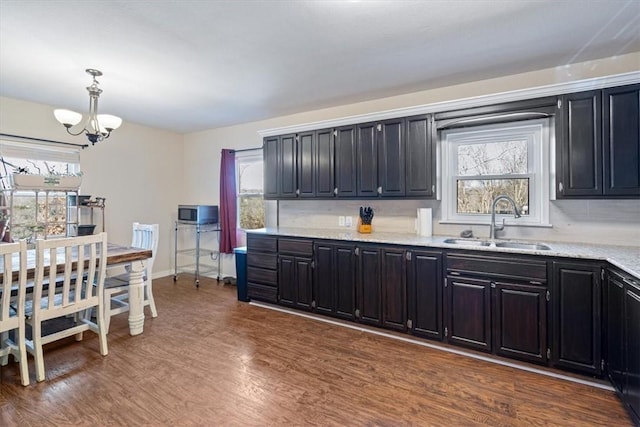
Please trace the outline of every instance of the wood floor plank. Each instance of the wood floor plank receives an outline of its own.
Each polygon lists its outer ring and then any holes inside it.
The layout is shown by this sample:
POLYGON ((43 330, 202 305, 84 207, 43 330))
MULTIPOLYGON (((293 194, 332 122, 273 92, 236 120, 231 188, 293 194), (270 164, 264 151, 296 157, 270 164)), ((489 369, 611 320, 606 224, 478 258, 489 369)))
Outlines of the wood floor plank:
POLYGON ((129 337, 126 314, 112 318, 108 357, 99 356, 97 336, 87 333, 83 342, 68 340, 45 347, 46 382, 35 383, 33 360, 29 359, 32 385, 20 386, 18 364, 12 363, 0 370, 0 426, 118 425, 129 426, 190 425, 259 426, 268 425, 365 425, 369 426, 458 425, 525 426, 534 425, 592 426, 601 425, 632 425, 623 407, 612 392, 524 371, 381 336, 238 302, 235 289, 203 278, 197 290, 187 275, 174 283, 171 277, 153 281, 159 317, 146 319, 143 335, 129 337))

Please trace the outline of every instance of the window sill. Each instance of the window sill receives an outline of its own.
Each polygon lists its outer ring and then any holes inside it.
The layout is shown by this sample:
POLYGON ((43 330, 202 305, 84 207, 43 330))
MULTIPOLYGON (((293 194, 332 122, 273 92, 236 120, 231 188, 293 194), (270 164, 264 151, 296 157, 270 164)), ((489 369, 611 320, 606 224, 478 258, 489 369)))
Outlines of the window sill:
MULTIPOLYGON (((475 221, 471 220, 470 221, 460 220, 442 220, 437 222, 440 224, 449 224, 472 225, 480 225, 489 227, 491 222, 479 220, 475 221)), ((520 227, 543 228, 552 228, 554 225, 547 223, 539 224, 541 223, 511 222, 506 222, 505 226, 512 227, 520 227)), ((503 221, 496 221, 496 225, 501 225, 503 221)))

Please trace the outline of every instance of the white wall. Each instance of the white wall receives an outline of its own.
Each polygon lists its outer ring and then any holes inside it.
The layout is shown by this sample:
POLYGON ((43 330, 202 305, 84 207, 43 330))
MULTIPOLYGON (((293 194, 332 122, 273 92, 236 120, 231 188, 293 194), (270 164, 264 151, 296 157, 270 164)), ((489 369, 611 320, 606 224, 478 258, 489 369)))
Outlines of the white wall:
MULTIPOLYGON (((128 245, 130 241, 130 230, 132 221, 157 222, 161 228, 160 245, 154 268, 155 276, 172 272, 173 228, 177 205, 183 203, 219 204, 219 177, 220 149, 225 148, 243 149, 261 146, 260 130, 315 122, 463 98, 636 71, 640 62, 640 52, 606 59, 499 78, 302 113, 234 126, 183 135, 132 124, 124 117, 124 124, 108 140, 82 151, 81 162, 84 173, 82 193, 107 197, 107 230, 111 241, 128 245)), ((552 203, 553 230, 519 229, 527 238, 572 239, 583 241, 604 241, 638 245, 640 206, 637 201, 560 201, 552 203)), ((417 205, 433 206, 437 214, 438 202, 413 201, 331 202, 281 202, 280 218, 291 225, 308 213, 301 225, 308 226, 310 222, 318 226, 336 224, 335 215, 356 215, 358 206, 366 204, 379 207, 374 223, 381 229, 408 231, 413 228, 413 216, 417 205)), ((84 140, 80 137, 70 137, 52 116, 52 106, 0 97, 0 132, 77 143, 84 140)), ((223 275, 235 275, 233 256, 224 258, 223 275)), ((435 233, 448 234, 459 232, 456 227, 434 225, 435 233)), ((275 224, 274 203, 269 203, 268 224, 275 224)), ((483 227, 478 227, 477 234, 481 235, 483 227)))
MULTIPOLYGON (((105 218, 109 241, 127 245, 131 243, 131 225, 134 221, 160 224, 160 243, 154 266, 155 275, 168 274, 172 264, 173 222, 183 184, 183 136, 179 134, 150 128, 128 123, 124 116, 124 124, 110 138, 81 151, 81 168, 84 174, 81 194, 106 197, 105 218)), ((75 143, 87 143, 86 138, 70 136, 54 118, 52 106, 0 97, 0 133, 12 134, 75 143)))
MULTIPOLYGON (((198 183, 216 182, 219 174, 220 150, 224 148, 247 148, 261 146, 262 142, 257 132, 262 130, 303 124, 401 108, 504 92, 637 71, 640 63, 640 52, 627 55, 464 84, 297 114, 185 135, 185 197, 217 204, 219 199, 219 189, 215 185, 209 191, 198 183)), ((554 225, 553 229, 531 228, 509 228, 504 237, 589 242, 607 242, 618 244, 637 245, 640 235, 640 201, 600 201, 558 201, 551 204, 550 220, 554 225)), ((439 214, 439 202, 393 201, 295 201, 280 202, 280 225, 299 226, 337 227, 337 215, 357 215, 357 206, 366 205, 377 207, 379 214, 374 221, 379 230, 412 232, 416 206, 432 206, 436 220, 433 231, 437 234, 456 234, 469 226, 445 225, 438 224, 439 214)), ((489 234, 486 226, 473 226, 477 235, 489 234)), ((272 208, 268 224, 275 224, 272 208)), ((225 265, 229 272, 233 268, 229 259, 225 265)))

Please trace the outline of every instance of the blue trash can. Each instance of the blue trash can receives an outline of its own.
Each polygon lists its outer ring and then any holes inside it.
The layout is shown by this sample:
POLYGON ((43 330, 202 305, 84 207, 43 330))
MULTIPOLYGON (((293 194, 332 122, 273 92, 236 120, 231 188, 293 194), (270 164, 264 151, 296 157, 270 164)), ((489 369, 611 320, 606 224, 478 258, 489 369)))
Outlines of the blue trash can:
POLYGON ((237 297, 239 301, 249 301, 247 293, 247 247, 239 247, 234 249, 236 268, 236 275, 237 297))

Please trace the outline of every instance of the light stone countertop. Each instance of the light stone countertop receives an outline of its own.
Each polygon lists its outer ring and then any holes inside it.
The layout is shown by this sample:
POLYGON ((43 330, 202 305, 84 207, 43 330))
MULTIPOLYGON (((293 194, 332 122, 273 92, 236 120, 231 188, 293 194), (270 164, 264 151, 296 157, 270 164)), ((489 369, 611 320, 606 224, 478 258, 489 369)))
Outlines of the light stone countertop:
POLYGON ((459 238, 455 236, 438 236, 424 237, 408 233, 374 232, 370 234, 361 234, 353 230, 346 231, 325 229, 279 227, 254 230, 247 230, 248 233, 262 234, 286 237, 294 237, 318 239, 350 241, 368 243, 379 243, 412 246, 481 251, 486 252, 516 253, 523 254, 586 259, 607 261, 617 267, 640 279, 640 246, 620 246, 597 244, 540 241, 535 243, 542 243, 550 247, 550 250, 537 250, 509 248, 486 246, 470 246, 445 243, 445 239, 459 238))

